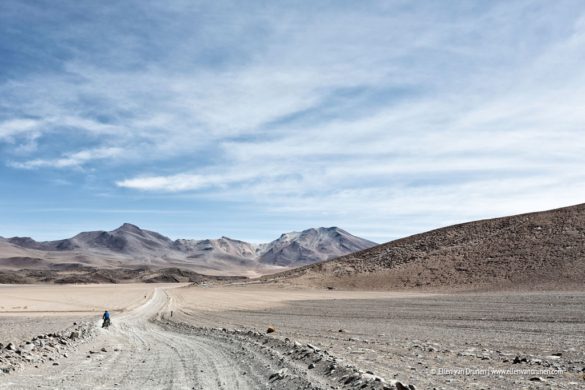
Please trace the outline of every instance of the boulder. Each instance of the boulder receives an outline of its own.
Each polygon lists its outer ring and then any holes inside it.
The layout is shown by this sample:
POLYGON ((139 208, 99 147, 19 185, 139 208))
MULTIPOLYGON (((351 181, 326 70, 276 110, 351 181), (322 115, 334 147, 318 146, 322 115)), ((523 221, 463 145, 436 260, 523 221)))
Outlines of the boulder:
POLYGON ((272 381, 280 380, 286 377, 288 373, 288 369, 284 368, 276 372, 271 375, 270 374, 269 380, 272 381))

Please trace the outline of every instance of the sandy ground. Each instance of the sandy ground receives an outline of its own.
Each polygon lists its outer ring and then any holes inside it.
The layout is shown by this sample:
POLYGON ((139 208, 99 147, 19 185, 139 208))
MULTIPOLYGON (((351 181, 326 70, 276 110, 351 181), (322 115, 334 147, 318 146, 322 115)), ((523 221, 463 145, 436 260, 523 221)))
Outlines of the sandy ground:
POLYGON ((52 314, 100 312, 106 309, 116 312, 132 309, 144 303, 152 294, 157 284, 122 284, 118 285, 106 284, 97 284, 95 285, 0 285, 0 315, 16 314, 43 314, 48 313, 52 314))
POLYGON ((353 299, 366 300, 392 298, 423 297, 434 295, 430 293, 401 292, 357 291, 328 290, 314 289, 286 289, 260 285, 258 286, 231 286, 206 288, 202 287, 189 287, 170 290, 169 293, 177 307, 186 311, 200 310, 209 311, 243 310, 256 309, 268 309, 288 306, 289 302, 312 300, 324 300, 328 301, 353 299))
MULTIPOLYGON (((25 323, 31 315, 23 308, 39 301, 35 317, 52 320, 60 317, 38 312, 53 307, 61 310, 58 314, 70 321, 73 306, 83 316, 108 303, 120 311, 113 316, 113 326, 107 331, 99 330, 98 338, 72 353, 57 366, 42 366, 7 375, 0 383, 0 389, 41 388, 88 389, 100 384, 102 388, 150 388, 251 389, 264 388, 285 389, 338 387, 333 375, 324 375, 320 367, 308 371, 306 361, 298 362, 284 342, 285 338, 312 344, 341 359, 339 366, 349 365, 372 371, 388 380, 395 379, 416 385, 418 389, 500 389, 582 389, 585 383, 585 292, 439 294, 313 290, 293 290, 261 286, 239 287, 187 287, 167 289, 163 286, 155 291, 151 285, 95 286, 39 286, 15 287, 5 299, 1 289, 4 306, 21 306, 21 314, 12 313, 10 318, 25 323), (277 328, 268 339, 246 333, 251 329, 264 333, 269 325, 277 328), (275 383, 268 380, 270 375, 284 369, 287 373, 286 379, 275 383), (452 370, 475 370, 466 373, 452 370), (517 370, 510 372, 492 370, 517 370)), ((6 326, 0 322, 0 335, 6 326)))
POLYGON ((0 285, 0 343, 19 342, 29 339, 40 334, 55 332, 67 328, 76 322, 93 318, 99 318, 105 309, 118 313, 133 309, 147 301, 152 295, 155 288, 160 285, 149 284, 101 285, 0 285))

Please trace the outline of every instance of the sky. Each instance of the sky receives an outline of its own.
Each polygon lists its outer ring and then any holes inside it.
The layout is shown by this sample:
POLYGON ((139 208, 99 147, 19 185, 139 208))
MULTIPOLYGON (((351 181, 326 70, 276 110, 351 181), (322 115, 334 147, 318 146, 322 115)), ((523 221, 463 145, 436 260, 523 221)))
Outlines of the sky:
POLYGON ((256 242, 270 241, 285 232, 321 226, 337 226, 379 243, 454 223, 585 203, 585 1, 455 1, 206 1, 184 0, 154 1, 4 0, 0 2, 0 236, 30 236, 40 240, 65 238, 86 230, 112 230, 126 221, 174 238, 212 238, 224 236, 256 242))

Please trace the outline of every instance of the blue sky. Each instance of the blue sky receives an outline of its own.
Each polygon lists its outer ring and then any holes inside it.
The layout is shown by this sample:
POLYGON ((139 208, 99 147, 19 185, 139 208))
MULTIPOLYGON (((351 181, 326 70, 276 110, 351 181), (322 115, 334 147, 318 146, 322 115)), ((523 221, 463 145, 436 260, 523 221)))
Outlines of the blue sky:
POLYGON ((64 238, 83 230, 112 229, 126 221, 177 238, 210 238, 222 235, 259 242, 273 239, 283 232, 317 226, 340 226, 353 233, 380 242, 458 222, 583 203, 585 198, 585 3, 581 1, 233 1, 4 1, 0 2, 0 236, 26 235, 39 239, 64 238))

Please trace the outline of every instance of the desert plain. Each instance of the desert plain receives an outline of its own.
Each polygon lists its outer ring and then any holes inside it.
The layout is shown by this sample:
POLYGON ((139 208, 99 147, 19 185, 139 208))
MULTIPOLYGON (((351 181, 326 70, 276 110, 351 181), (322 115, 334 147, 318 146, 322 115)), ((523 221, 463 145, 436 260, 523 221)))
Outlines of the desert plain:
POLYGON ((34 285, 0 286, 0 342, 5 346, 12 342, 16 350, 1 355, 0 367, 16 367, 0 375, 0 389, 57 388, 184 388, 189 389, 234 388, 385 388, 448 389, 582 389, 585 383, 585 293, 581 291, 539 291, 459 292, 331 290, 260 284, 245 285, 128 284, 124 285, 34 285), (112 311, 112 325, 108 330, 99 328, 101 314, 104 309, 112 311), (87 324, 82 337, 70 339, 69 327, 87 324), (57 346, 58 352, 46 350, 51 339, 57 346), (46 335, 62 332, 51 338, 46 335))

